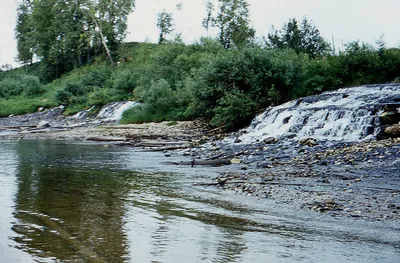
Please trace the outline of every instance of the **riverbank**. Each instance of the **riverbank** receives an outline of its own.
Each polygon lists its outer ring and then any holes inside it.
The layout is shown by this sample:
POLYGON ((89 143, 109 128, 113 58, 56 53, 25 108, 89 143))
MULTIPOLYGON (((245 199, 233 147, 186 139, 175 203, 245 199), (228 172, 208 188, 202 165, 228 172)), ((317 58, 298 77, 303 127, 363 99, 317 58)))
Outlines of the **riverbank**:
POLYGON ((351 144, 347 143, 319 142, 307 144, 292 140, 276 142, 266 141, 249 144, 236 143, 229 140, 219 140, 224 136, 216 134, 210 136, 208 127, 200 121, 192 122, 171 122, 119 125, 110 123, 92 124, 58 127, 6 126, 0 127, 0 140, 45 140, 90 141, 110 144, 116 147, 135 147, 141 150, 164 152, 165 160, 159 160, 167 165, 226 165, 226 170, 217 177, 199 184, 198 187, 215 187, 254 198, 274 200, 277 205, 284 203, 292 206, 294 212, 298 209, 306 209, 336 217, 362 218, 369 220, 400 220, 400 139, 389 139, 378 141, 369 141, 351 144), (181 159, 182 163, 168 163, 170 156, 181 159))

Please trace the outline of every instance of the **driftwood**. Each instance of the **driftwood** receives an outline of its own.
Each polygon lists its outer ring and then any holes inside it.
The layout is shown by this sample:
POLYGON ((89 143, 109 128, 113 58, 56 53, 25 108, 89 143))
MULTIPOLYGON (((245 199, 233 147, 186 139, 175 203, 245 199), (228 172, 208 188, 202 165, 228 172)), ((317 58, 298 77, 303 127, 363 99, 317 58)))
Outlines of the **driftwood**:
POLYGON ((175 146, 186 146, 188 145, 183 142, 138 142, 140 143, 132 144, 136 147, 158 147, 175 146))
POLYGON ((148 127, 143 127, 127 126, 102 126, 101 128, 105 129, 120 130, 118 129, 123 130, 129 130, 133 129, 144 130, 148 129, 148 127))
POLYGON ((197 160, 193 159, 192 161, 171 162, 166 163, 168 164, 181 165, 191 165, 192 167, 196 165, 207 166, 215 166, 230 165, 231 163, 231 161, 227 159, 209 160, 203 160, 205 161, 197 160))
POLYGON ((34 128, 37 126, 35 125, 22 125, 20 126, 0 126, 0 129, 5 129, 3 130, 12 129, 19 129, 30 128, 34 128))
POLYGON ((187 148, 190 146, 187 145, 183 145, 179 146, 175 146, 163 147, 158 147, 146 148, 143 150, 150 151, 164 151, 175 150, 187 148))
POLYGON ((194 185, 199 186, 224 186, 225 184, 229 184, 244 183, 248 181, 242 180, 228 181, 231 179, 227 178, 224 178, 226 179, 218 180, 217 182, 209 183, 197 183, 194 185))
POLYGON ((86 139, 90 141, 108 142, 122 142, 127 140, 124 138, 104 138, 94 137, 90 137, 86 139))

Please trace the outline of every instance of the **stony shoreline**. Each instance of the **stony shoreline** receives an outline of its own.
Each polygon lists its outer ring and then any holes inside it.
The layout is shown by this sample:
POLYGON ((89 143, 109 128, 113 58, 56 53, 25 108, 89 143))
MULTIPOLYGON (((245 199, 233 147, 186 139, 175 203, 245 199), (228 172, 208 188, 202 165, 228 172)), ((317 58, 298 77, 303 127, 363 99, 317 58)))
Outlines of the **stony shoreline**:
POLYGON ((299 144, 298 142, 256 142, 250 145, 223 142, 221 134, 210 135, 203 122, 170 122, 122 125, 108 124, 86 125, 70 127, 49 127, 39 128, 31 126, 0 126, 0 140, 38 140, 93 141, 128 147, 138 147, 145 150, 164 152, 166 159, 170 156, 181 156, 183 161, 192 160, 230 160, 226 171, 216 178, 211 178, 199 187, 215 187, 247 195, 251 198, 266 198, 274 200, 277 204, 282 203, 289 204, 295 209, 307 209, 337 217, 363 218, 369 220, 400 220, 400 139, 388 139, 380 141, 371 141, 352 144, 330 144, 320 142, 316 145, 299 144))

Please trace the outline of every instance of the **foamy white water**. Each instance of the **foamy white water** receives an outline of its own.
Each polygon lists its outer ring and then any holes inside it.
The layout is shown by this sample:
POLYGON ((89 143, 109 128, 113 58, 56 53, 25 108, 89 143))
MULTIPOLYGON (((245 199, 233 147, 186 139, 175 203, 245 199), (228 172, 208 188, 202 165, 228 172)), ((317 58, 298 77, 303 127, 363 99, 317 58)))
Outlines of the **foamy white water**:
POLYGON ((127 102, 117 102, 111 103, 105 106, 101 109, 99 113, 96 117, 96 119, 101 119, 105 121, 119 121, 122 117, 123 113, 127 110, 138 105, 138 103, 133 101, 129 101, 127 102))
POLYGON ((257 116, 249 127, 244 130, 245 134, 240 137, 243 143, 249 143, 272 136, 278 138, 285 137, 289 137, 297 139, 307 137, 312 137, 317 139, 351 141, 356 141, 361 139, 375 136, 379 131, 379 118, 383 112, 382 108, 385 104, 400 96, 400 85, 373 85, 350 88, 346 88, 324 93, 319 95, 304 98, 286 103, 279 106, 267 109, 264 113, 257 116))

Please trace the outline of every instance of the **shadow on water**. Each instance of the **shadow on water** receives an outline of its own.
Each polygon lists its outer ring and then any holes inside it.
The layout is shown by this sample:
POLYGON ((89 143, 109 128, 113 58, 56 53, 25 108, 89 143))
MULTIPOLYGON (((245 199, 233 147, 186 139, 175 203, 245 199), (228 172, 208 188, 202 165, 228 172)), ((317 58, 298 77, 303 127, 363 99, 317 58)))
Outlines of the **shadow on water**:
POLYGON ((136 152, 130 149, 89 144, 72 144, 57 142, 22 142, 2 143, 0 165, 6 169, 0 172, 0 181, 6 189, 13 189, 0 195, 5 200, 0 206, 0 210, 5 211, 1 217, 0 252, 8 261, 35 262, 205 262, 335 262, 342 260, 353 262, 396 262, 400 257, 396 240, 400 232, 398 222, 391 225, 366 222, 344 222, 307 212, 294 211, 283 205, 278 206, 267 200, 262 201, 208 188, 193 187, 192 181, 207 180, 211 171, 185 168, 178 172, 162 165, 161 155, 136 152))

